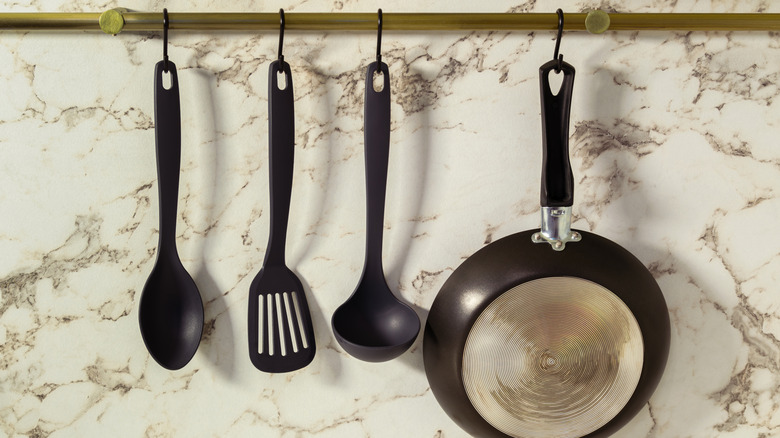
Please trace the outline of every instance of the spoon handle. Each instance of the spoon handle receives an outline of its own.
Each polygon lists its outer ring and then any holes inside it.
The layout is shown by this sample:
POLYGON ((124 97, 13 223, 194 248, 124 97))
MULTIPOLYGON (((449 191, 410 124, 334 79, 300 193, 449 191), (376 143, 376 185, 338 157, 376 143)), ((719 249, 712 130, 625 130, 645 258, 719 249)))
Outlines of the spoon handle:
POLYGON ((372 62, 367 69, 365 92, 364 121, 364 137, 365 147, 367 223, 366 254, 365 269, 374 271, 374 275, 383 275, 382 268, 382 246, 386 189, 390 138, 390 82, 388 66, 384 63, 372 62), (375 91, 374 86, 374 76, 377 72, 382 74, 383 84, 381 91, 375 91))
POLYGON ((282 266, 285 262, 285 248, 292 187, 294 164, 295 137, 294 128, 294 106, 293 83, 289 64, 282 60, 278 60, 271 63, 269 70, 268 111, 269 135, 269 159, 270 211, 270 232, 264 266, 270 264, 282 266), (283 73, 285 79, 284 88, 280 90, 279 73, 283 73))
POLYGON ((179 90, 175 63, 167 61, 168 71, 170 78, 170 87, 166 89, 163 80, 165 61, 161 61, 156 64, 155 74, 154 112, 155 122, 155 138, 158 178, 160 220, 159 241, 160 252, 169 251, 176 254, 175 236, 176 232, 178 191, 181 155, 181 127, 179 90))

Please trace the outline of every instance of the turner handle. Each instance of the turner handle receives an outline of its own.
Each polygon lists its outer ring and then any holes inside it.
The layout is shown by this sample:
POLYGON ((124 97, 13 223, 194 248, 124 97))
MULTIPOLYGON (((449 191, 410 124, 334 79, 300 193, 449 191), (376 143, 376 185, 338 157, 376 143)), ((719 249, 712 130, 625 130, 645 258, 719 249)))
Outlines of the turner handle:
POLYGON ((293 83, 289 64, 282 60, 278 60, 271 63, 269 70, 268 106, 269 138, 270 216, 270 229, 267 252, 264 264, 283 265, 285 261, 286 236, 288 224, 293 177, 295 143, 293 83), (280 72, 284 73, 286 82, 283 90, 279 88, 278 76, 280 72))

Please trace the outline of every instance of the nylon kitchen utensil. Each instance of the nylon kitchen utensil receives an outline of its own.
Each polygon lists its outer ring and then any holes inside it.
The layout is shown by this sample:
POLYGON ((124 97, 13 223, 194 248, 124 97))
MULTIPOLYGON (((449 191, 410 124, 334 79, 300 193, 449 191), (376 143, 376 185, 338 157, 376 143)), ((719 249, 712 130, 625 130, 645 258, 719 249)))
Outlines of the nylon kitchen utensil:
POLYGON ((635 256, 610 240, 585 231, 572 231, 570 227, 573 198, 573 178, 568 156, 568 130, 574 67, 556 58, 540 67, 544 153, 541 191, 542 229, 517 233, 491 243, 467 259, 450 275, 432 304, 425 329, 423 349, 426 374, 434 396, 450 417, 471 435, 481 437, 516 437, 537 438, 606 437, 622 427, 645 405, 660 380, 669 353, 670 321, 664 297, 652 275, 635 256), (548 75, 559 68, 565 77, 558 95, 551 94, 548 75))
POLYGON ((141 294, 139 309, 139 325, 143 340, 151 356, 163 367, 173 370, 180 369, 190 361, 198 348, 203 329, 204 313, 202 300, 196 285, 180 261, 175 243, 177 214, 178 190, 181 154, 181 123, 178 79, 175 64, 166 59, 157 63, 155 69, 155 126, 159 197, 159 241, 156 262, 141 294), (170 73, 170 88, 166 89, 163 84, 163 72, 170 73))
POLYGON ((350 355, 365 361, 378 362, 390 360, 402 354, 412 345, 420 330, 420 321, 415 311, 395 297, 385 281, 382 264, 382 250, 383 228, 390 134, 390 86, 388 66, 381 62, 373 62, 368 66, 366 79, 364 127, 367 211, 367 229, 365 262, 359 284, 351 296, 332 315, 332 328, 337 341, 350 355), (381 71, 383 78, 383 87, 381 91, 374 90, 374 73, 381 71))
POLYGON ((280 51, 280 59, 271 63, 269 70, 269 92, 268 97, 269 119, 270 230, 267 250, 262 269, 251 283, 249 293, 248 322, 249 356, 253 365, 261 371, 278 373, 294 371, 304 367, 314 359, 316 349, 313 326, 306 297, 300 280, 285 264, 285 247, 293 177, 295 140, 293 83, 289 64, 282 60, 280 51), (280 90, 278 77, 280 71, 285 76, 285 88, 280 90))

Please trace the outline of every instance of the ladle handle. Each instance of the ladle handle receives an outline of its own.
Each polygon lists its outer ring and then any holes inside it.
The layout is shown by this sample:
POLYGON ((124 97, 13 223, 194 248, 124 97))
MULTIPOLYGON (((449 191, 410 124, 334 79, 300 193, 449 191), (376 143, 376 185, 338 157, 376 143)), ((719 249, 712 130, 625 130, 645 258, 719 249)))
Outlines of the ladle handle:
POLYGON ((382 62, 372 62, 367 68, 364 111, 364 129, 367 209, 366 270, 373 270, 375 275, 382 275, 382 247, 385 203, 390 137, 390 82, 388 66, 382 62), (374 90, 374 76, 378 71, 382 73, 383 85, 380 91, 374 90))
POLYGON ((293 179, 295 140, 293 83, 289 64, 282 60, 272 61, 269 70, 269 87, 268 94, 269 152, 270 216, 270 230, 267 250, 264 264, 283 265, 285 261, 285 249, 293 179), (285 81, 283 90, 279 88, 279 73, 283 73, 285 81))
POLYGON ((166 89, 164 85, 164 79, 165 61, 161 61, 156 64, 155 71, 154 105, 155 135, 159 197, 159 219, 160 223, 159 236, 159 250, 176 254, 175 238, 176 234, 178 192, 180 171, 181 151, 181 125, 179 91, 176 68, 174 62, 168 61, 167 65, 170 87, 166 89))
POLYGON ((572 94, 575 72, 574 67, 564 61, 553 60, 546 63, 540 67, 541 110, 542 122, 543 158, 541 185, 541 207, 568 207, 573 205, 573 197, 574 187, 572 170, 569 158, 569 125, 572 94), (553 94, 550 88, 549 73, 560 66, 560 74, 564 75, 561 87, 557 94, 553 94))

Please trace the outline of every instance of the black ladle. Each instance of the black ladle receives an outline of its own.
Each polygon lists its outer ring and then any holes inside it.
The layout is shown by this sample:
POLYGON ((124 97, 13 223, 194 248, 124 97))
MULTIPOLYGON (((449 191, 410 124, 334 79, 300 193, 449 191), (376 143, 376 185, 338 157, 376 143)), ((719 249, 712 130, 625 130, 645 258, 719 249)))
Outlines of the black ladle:
POLYGON ((155 74, 155 126, 159 197, 160 224, 157 260, 140 296, 139 322, 142 338, 151 356, 163 367, 172 370, 180 369, 190 361, 197 349, 202 335, 204 316, 202 300, 194 281, 181 264, 175 243, 177 214, 178 190, 181 154, 181 128, 179 91, 175 64, 167 60, 167 69, 170 74, 171 87, 167 90, 163 84, 163 73, 166 68, 165 61, 156 63, 155 74))
POLYGON ((374 62, 368 66, 366 79, 364 129, 367 202, 367 235, 365 264, 360 282, 350 298, 335 311, 332 320, 332 326, 336 339, 349 354, 364 361, 379 362, 390 360, 404 353, 414 342, 420 330, 420 321, 415 311, 395 297, 385 281, 382 265, 382 247, 384 212, 389 151, 390 127, 390 88, 388 66, 381 62, 374 62), (381 91, 374 91, 373 78, 378 69, 382 72, 384 84, 381 91))

